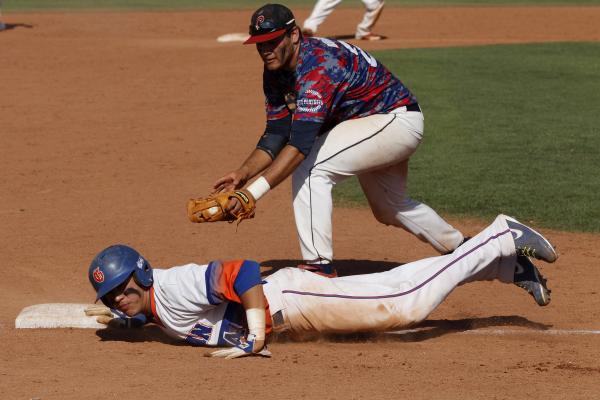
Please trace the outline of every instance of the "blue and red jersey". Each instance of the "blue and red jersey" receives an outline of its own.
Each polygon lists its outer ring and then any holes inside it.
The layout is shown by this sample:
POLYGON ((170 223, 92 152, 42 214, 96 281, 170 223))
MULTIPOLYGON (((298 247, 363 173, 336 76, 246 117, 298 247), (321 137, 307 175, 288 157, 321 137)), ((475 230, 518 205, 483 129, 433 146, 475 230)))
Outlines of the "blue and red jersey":
POLYGON ((384 66, 372 56, 361 49, 346 42, 321 38, 305 38, 300 45, 299 56, 295 71, 270 71, 265 69, 263 77, 263 87, 266 98, 267 127, 264 135, 287 136, 287 143, 296 147, 305 155, 309 153, 317 136, 328 131, 341 122, 380 113, 387 113, 399 107, 417 103, 415 96, 384 66))

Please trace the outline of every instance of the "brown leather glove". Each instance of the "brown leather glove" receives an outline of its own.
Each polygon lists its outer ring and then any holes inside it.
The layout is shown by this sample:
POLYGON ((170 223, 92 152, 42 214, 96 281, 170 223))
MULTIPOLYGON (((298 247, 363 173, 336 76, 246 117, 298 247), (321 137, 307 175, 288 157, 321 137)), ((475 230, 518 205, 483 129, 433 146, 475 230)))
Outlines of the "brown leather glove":
POLYGON ((222 193, 216 193, 204 198, 190 199, 187 205, 188 217, 191 222, 201 223, 206 222, 228 221, 229 222, 237 221, 238 225, 242 220, 254 217, 255 209, 255 200, 251 194, 246 190, 241 189, 222 193), (227 210, 229 200, 235 197, 242 206, 241 210, 237 212, 227 210))

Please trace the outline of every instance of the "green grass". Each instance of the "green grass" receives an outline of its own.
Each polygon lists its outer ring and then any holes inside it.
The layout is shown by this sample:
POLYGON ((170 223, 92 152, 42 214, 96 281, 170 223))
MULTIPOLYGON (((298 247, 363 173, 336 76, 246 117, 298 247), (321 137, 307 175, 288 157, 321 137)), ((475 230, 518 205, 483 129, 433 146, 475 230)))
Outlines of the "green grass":
MULTIPOLYGON (((5 0, 2 9, 7 10, 17 10, 21 11, 34 10, 84 10, 103 9, 157 10, 200 9, 255 9, 267 2, 266 0, 170 0, 5 0)), ((600 0, 386 0, 387 6, 400 6, 404 5, 417 6, 428 6, 435 5, 450 6, 463 4, 468 5, 488 5, 501 4, 524 5, 536 5, 553 4, 572 5, 576 4, 583 5, 600 5, 600 0)), ((282 0, 282 2, 292 8, 309 8, 313 6, 316 0, 282 0)), ((362 3, 358 0, 346 0, 340 5, 346 7, 362 7, 362 3)))
MULTIPOLYGON (((424 141, 410 163, 409 192, 412 197, 423 201, 443 213, 489 219, 499 213, 511 214, 541 226, 578 231, 600 232, 600 98, 600 43, 555 43, 551 44, 513 45, 460 48, 399 50, 374 53, 378 59, 394 71, 417 96, 424 109, 426 125, 424 141)), ((351 179, 338 186, 335 191, 336 201, 352 205, 367 205, 356 180, 351 179)))

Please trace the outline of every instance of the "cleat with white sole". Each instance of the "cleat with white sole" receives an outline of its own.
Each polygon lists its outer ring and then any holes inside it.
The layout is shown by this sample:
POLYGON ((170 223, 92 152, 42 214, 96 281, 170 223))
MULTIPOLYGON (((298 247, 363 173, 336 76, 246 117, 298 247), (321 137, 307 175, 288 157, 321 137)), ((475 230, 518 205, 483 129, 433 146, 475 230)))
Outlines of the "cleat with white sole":
POLYGON ((517 256, 514 277, 514 284, 528 292, 535 300, 539 306, 545 306, 549 304, 551 300, 551 291, 547 286, 547 281, 541 274, 535 265, 531 261, 530 259, 524 256, 517 256))

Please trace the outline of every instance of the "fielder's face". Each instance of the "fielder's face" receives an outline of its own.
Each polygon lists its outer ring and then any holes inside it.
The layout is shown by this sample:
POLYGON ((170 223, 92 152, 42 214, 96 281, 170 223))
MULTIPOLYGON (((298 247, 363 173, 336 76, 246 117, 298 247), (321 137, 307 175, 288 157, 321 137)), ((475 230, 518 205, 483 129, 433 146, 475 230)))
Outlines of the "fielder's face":
POLYGON ((290 32, 272 40, 256 44, 257 50, 262 59, 266 69, 272 71, 281 69, 292 70, 295 68, 295 60, 299 43, 299 29, 296 27, 290 32))
POLYGON ((144 312, 144 295, 145 290, 138 285, 131 276, 129 279, 106 294, 105 298, 112 308, 115 308, 131 317, 137 314, 144 312))

